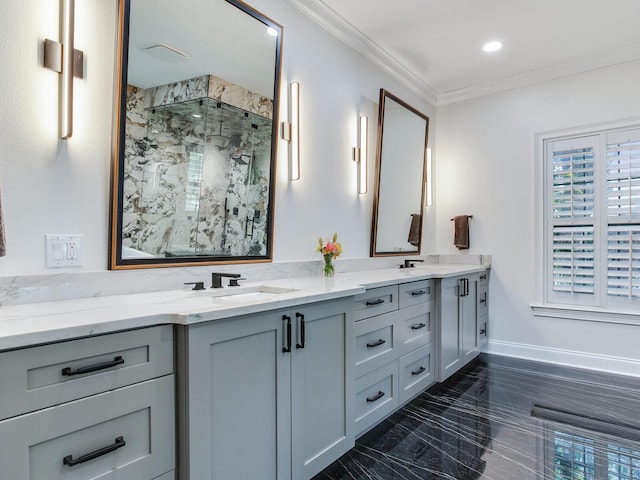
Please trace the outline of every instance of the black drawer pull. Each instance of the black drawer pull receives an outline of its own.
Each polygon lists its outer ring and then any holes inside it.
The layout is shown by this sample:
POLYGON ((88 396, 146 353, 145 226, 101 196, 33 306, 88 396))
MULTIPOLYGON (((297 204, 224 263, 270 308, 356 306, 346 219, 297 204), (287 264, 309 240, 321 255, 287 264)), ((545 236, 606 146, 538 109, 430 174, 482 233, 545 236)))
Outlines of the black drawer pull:
POLYGON ((367 301, 366 304, 368 306, 372 306, 379 305, 385 302, 383 299, 377 299, 373 301, 367 301))
POLYGON ((482 329, 479 331, 479 335, 485 335, 486 333, 486 329, 482 329))
POLYGON ((371 343, 367 343, 367 348, 374 348, 383 344, 387 342, 383 339, 380 339, 375 342, 371 343))
POLYGON ((410 327, 413 330, 418 330, 423 328, 426 327, 426 324, 422 323, 418 323, 420 324, 415 324, 410 327))
POLYGON ((301 339, 300 343, 296 343, 296 348, 299 349, 304 349, 305 345, 305 336, 306 338, 305 329, 305 320, 304 315, 298 312, 296 314, 296 319, 300 319, 300 328, 299 332, 301 339))
POLYGON ((72 467, 76 465, 81 464, 105 455, 125 446, 126 442, 122 436, 115 438, 115 443, 111 445, 101 448, 92 452, 79 457, 74 460, 72 455, 65 456, 63 459, 63 464, 72 467))
POLYGON ((416 297, 414 296, 419 296, 423 295, 427 293, 425 290, 420 290, 416 291, 412 291, 411 293, 411 296, 416 297))
POLYGON ((479 300, 479 303, 486 303, 487 299, 486 301, 486 298, 483 298, 479 300))
POLYGON ((286 345, 283 345, 282 350, 283 353, 287 353, 291 352, 292 336, 291 317, 287 316, 288 315, 283 315, 282 320, 287 323, 286 324, 285 332, 286 334, 286 345))
POLYGON ((371 397, 367 397, 367 399, 366 399, 368 403, 372 403, 375 402, 383 397, 386 394, 382 391, 379 391, 375 396, 371 397))
POLYGON ((426 370, 425 367, 421 367, 415 371, 411 371, 412 375, 419 375, 425 371, 426 370))
POLYGON ((487 275, 486 273, 481 275, 480 276, 480 280, 485 280, 487 279, 487 275))
POLYGON ((88 373, 92 372, 107 369, 118 365, 125 364, 124 359, 120 356, 116 356, 113 361, 104 362, 84 367, 81 367, 74 370, 70 367, 66 367, 62 369, 61 374, 64 376, 70 376, 88 373))

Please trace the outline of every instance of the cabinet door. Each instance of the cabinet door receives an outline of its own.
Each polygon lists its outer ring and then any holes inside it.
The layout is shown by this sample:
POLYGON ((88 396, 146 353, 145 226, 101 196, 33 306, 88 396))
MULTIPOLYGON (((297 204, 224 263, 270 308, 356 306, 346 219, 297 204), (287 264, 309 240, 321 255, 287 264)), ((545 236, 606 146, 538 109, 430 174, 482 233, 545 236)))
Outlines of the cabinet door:
POLYGON ((200 324, 188 328, 188 443, 183 445, 189 453, 189 473, 180 471, 180 478, 195 480, 255 479, 266 480, 291 480, 290 433, 290 353, 282 352, 286 343, 288 309, 279 311, 200 324))
POLYGON ((440 298, 439 371, 440 369, 439 381, 443 381, 460 368, 462 364, 462 358, 461 335, 462 327, 460 315, 460 308, 459 293, 462 288, 462 279, 458 277, 441 279, 440 298))
MULTIPOLYGON (((292 372, 292 462, 293 479, 300 480, 310 478, 354 446, 353 421, 353 330, 352 299, 303 306, 292 309, 291 314, 296 326, 291 358, 292 372)), ((232 478, 267 478, 261 477, 236 476, 232 478)))
POLYGON ((477 307, 479 274, 472 274, 464 277, 465 287, 464 296, 460 297, 461 303, 460 311, 462 327, 462 342, 463 364, 466 364, 479 354, 478 330, 477 323, 477 307))

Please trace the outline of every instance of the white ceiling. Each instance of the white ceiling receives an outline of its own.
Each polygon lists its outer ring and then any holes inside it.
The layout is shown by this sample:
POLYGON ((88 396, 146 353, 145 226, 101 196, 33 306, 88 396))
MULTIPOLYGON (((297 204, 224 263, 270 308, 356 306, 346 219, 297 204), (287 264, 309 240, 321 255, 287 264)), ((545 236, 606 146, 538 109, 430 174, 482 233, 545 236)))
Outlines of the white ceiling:
POLYGON ((445 103, 640 58, 640 0, 287 0, 323 26, 371 58, 377 57, 390 73, 396 73, 416 89, 422 89, 433 102, 445 103), (504 44, 503 50, 488 55, 482 51, 482 45, 489 40, 501 40, 504 44))

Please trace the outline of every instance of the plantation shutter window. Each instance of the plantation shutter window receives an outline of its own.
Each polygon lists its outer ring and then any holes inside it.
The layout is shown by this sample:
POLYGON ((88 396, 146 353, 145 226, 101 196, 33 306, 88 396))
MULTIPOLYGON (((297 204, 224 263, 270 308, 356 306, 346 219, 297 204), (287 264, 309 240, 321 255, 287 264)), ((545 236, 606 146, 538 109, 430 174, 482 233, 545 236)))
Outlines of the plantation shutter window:
POLYGON ((596 134, 549 140, 544 141, 545 169, 545 204, 544 209, 545 231, 545 254, 546 302, 551 303, 600 307, 617 306, 628 306, 640 304, 640 127, 602 132, 596 134))

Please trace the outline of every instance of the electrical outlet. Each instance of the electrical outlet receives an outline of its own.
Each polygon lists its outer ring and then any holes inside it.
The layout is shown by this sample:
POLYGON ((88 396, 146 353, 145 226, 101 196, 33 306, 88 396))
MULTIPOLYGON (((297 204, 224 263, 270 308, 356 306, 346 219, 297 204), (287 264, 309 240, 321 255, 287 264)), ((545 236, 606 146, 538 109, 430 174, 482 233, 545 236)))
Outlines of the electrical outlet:
POLYGON ((82 266, 82 235, 46 234, 46 268, 77 267, 82 266))

